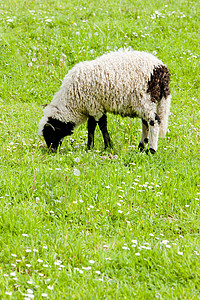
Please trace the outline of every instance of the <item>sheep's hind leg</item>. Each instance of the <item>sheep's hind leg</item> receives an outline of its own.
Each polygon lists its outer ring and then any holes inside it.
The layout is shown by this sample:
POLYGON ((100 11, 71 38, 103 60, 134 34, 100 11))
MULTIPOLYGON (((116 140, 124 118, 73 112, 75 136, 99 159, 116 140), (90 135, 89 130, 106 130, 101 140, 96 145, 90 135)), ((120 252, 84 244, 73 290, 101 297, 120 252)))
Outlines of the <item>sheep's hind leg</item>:
POLYGON ((88 141, 87 148, 90 149, 92 148, 90 147, 94 147, 94 134, 97 123, 95 119, 93 118, 95 117, 89 116, 88 123, 88 141))
POLYGON ((138 147, 142 153, 143 150, 147 150, 148 146, 149 137, 148 139, 149 133, 149 128, 148 124, 146 120, 142 119, 142 133, 141 140, 138 147))
POLYGON ((104 142, 105 146, 105 149, 109 147, 112 148, 112 144, 107 128, 107 117, 105 113, 99 120, 98 123, 100 129, 103 135, 104 142))
POLYGON ((156 113, 155 115, 155 121, 153 120, 152 119, 149 123, 150 127, 149 142, 149 150, 153 155, 156 152, 157 148, 159 132, 160 123, 160 119, 158 115, 156 113))

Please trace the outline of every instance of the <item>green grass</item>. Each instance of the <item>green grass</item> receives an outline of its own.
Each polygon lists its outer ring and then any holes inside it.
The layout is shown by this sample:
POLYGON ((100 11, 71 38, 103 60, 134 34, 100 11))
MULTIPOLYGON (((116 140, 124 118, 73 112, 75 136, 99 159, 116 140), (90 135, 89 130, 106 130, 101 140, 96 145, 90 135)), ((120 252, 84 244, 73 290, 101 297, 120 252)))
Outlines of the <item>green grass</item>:
POLYGON ((200 299, 199 231, 200 197, 200 113, 199 90, 199 5, 198 1, 135 1, 90 1, 70 0, 45 1, 1 0, 0 8, 0 170, 0 299, 7 299, 100 299, 200 299), (155 54, 170 68, 172 100, 169 130, 166 139, 160 139, 158 151, 155 156, 140 153, 137 148, 141 132, 140 120, 108 115, 108 125, 114 146, 113 150, 103 152, 103 141, 100 131, 96 132, 94 150, 86 152, 87 129, 85 124, 79 127, 72 136, 66 138, 60 151, 54 154, 48 152, 43 140, 37 135, 38 123, 43 114, 41 105, 50 102, 54 93, 58 90, 64 76, 75 63, 94 58, 108 51, 129 46, 137 50, 144 50, 155 54))

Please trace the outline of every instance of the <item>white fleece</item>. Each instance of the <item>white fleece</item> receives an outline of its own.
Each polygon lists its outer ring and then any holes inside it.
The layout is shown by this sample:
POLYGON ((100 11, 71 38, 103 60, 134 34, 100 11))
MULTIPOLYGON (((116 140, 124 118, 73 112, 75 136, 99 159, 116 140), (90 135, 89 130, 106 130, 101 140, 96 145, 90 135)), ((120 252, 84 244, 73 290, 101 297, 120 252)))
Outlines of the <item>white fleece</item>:
MULTIPOLYGON (((152 102, 150 94, 147 93, 148 83, 151 77, 154 68, 163 65, 162 61, 151 54, 144 52, 134 51, 130 49, 120 49, 120 50, 108 53, 91 61, 80 62, 73 67, 64 78, 61 88, 55 95, 52 101, 44 110, 44 117, 40 120, 38 133, 42 135, 43 128, 49 117, 55 118, 65 122, 74 122, 76 127, 87 120, 88 116, 92 116, 98 121, 102 116, 106 112, 117 114, 124 116, 135 116, 146 119, 148 121, 155 118, 156 104, 152 102)), ((161 99, 160 109, 165 116, 165 103, 161 99)), ((167 121, 169 112, 167 107, 167 121)))

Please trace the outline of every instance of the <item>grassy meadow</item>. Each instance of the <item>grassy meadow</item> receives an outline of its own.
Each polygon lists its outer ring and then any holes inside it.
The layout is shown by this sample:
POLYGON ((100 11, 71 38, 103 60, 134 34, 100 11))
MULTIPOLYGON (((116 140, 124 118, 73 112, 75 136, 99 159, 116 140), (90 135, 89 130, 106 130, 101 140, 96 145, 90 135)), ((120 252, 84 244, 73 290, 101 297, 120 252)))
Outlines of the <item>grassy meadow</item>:
POLYGON ((105 1, 57 0, 1 0, 0 5, 0 299, 182 299, 200 299, 200 153, 199 44, 199 15, 200 5, 197 0, 158 1, 136 0, 109 0, 105 1), (139 152, 138 148, 141 132, 141 120, 108 115, 108 127, 114 146, 112 150, 104 151, 100 130, 96 130, 94 150, 86 151, 87 129, 86 123, 76 129, 73 135, 65 139, 58 153, 49 153, 43 139, 37 135, 38 123, 43 114, 42 105, 49 103, 60 86, 65 75, 77 62, 93 59, 105 53, 122 47, 127 47, 152 53, 162 60, 170 69, 172 101, 168 135, 165 139, 159 139, 158 151, 154 156, 139 152))

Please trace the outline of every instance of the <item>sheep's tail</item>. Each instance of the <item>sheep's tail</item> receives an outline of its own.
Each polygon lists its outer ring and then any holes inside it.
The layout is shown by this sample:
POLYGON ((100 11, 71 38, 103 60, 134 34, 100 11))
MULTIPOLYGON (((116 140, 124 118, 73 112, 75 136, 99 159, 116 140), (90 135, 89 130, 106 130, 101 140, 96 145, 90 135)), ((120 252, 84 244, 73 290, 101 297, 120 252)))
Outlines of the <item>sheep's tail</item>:
POLYGON ((163 96, 159 102, 157 108, 157 113, 160 118, 160 126, 159 133, 160 137, 164 138, 167 132, 168 128, 168 119, 170 111, 171 95, 166 96, 168 97, 163 96))

